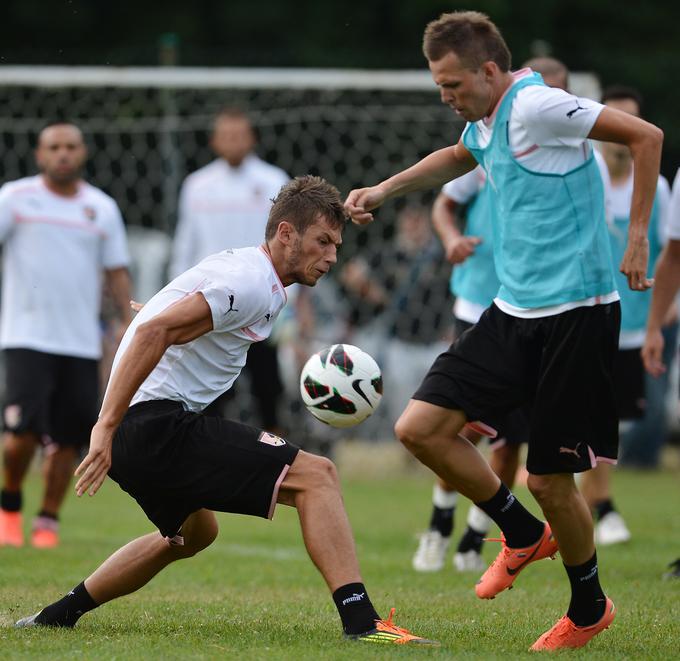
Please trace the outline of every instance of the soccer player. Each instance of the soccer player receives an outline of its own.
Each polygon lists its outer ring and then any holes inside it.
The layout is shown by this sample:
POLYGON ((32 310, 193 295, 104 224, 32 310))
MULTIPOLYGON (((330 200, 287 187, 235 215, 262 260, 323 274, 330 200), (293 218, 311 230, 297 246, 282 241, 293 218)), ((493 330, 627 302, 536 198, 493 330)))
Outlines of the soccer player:
MULTIPOLYGON (((655 281, 642 351, 642 357, 646 371, 654 378, 661 378, 667 372, 668 362, 665 358, 665 338, 663 332, 664 321, 680 288, 680 168, 674 179, 668 214, 668 240, 658 260, 655 275, 655 281)), ((680 579, 680 557, 669 564, 669 570, 663 577, 671 579, 680 579)))
MULTIPOLYGON (((432 211, 432 223, 445 249, 447 260, 454 265, 450 283, 451 291, 455 296, 454 313, 456 338, 478 321, 483 312, 491 303, 500 286, 493 262, 491 219, 484 169, 479 165, 471 172, 446 184, 436 199, 432 211), (465 207, 465 224, 460 217, 460 210, 465 207)), ((429 529, 420 536, 418 547, 412 559, 414 569, 421 572, 438 571, 443 568, 453 529, 454 515, 458 497, 454 488, 439 479, 433 489, 429 529)), ((491 445, 490 466, 508 487, 512 488, 519 463, 519 449, 528 439, 529 418, 526 411, 518 410, 508 416, 491 445)), ((483 571, 486 567, 481 555, 481 549, 491 523, 489 517, 473 504, 468 511, 467 524, 452 561, 458 571, 483 571)), ((536 57, 522 65, 541 74, 546 85, 564 90, 568 89, 568 69, 561 61, 549 57, 536 57)), ((479 442, 481 436, 468 429, 465 434, 469 441, 479 442)))
POLYGON ((0 494, 0 545, 21 546, 24 542, 22 515, 22 485, 35 450, 44 443, 44 488, 40 510, 33 521, 31 542, 34 547, 47 548, 58 545, 58 516, 80 449, 87 444, 98 406, 98 366, 102 342, 99 323, 102 273, 105 277, 123 325, 131 321, 127 245, 122 217, 113 199, 81 178, 87 151, 80 128, 70 122, 57 122, 40 131, 35 157, 41 174, 6 183, 0 190, 0 241, 4 243, 1 342, 6 364, 6 393, 4 411, 3 485, 0 494))
MULTIPOLYGON (((646 398, 646 384, 640 350, 643 344, 651 292, 635 292, 627 289, 623 274, 615 273, 615 281, 621 297, 621 327, 614 371, 614 379, 619 419, 623 421, 640 420, 647 415, 647 400, 650 404, 650 414, 655 418, 651 432, 660 432, 656 427, 664 416, 665 394, 663 390, 654 397, 654 388, 646 398)), ((611 184, 610 191, 611 219, 608 226, 614 268, 619 264, 625 251, 633 189, 633 166, 630 152, 626 146, 614 143, 601 143, 600 150, 607 167, 611 184)), ((602 463, 583 474, 579 487, 596 516, 595 539, 598 545, 609 545, 629 541, 631 534, 623 518, 614 505, 611 489, 611 464, 602 463)), ((670 187, 664 177, 659 176, 648 228, 650 258, 648 272, 651 277, 657 259, 665 241, 665 221, 670 195, 670 187)), ((642 98, 635 89, 619 86, 613 86, 604 90, 601 101, 604 105, 640 117, 642 98)), ((643 442, 654 444, 657 439, 645 438, 643 442)))
MULTIPOLYGON (((175 277, 217 251, 258 245, 266 227, 271 201, 289 178, 283 170, 262 160, 255 154, 256 138, 250 119, 242 109, 225 107, 216 115, 209 144, 218 158, 186 177, 180 192, 178 224, 173 242, 170 276, 175 277)), ((248 353, 247 369, 251 382, 251 390, 257 405, 260 422, 264 428, 280 433, 277 405, 283 390, 278 364, 276 346, 269 340, 254 345, 248 353)), ((219 414, 223 403, 221 399, 209 409, 219 414)))
POLYGON ((306 548, 331 591, 347 636, 370 642, 433 644, 394 625, 391 619, 381 620, 372 605, 360 576, 350 525, 344 509, 336 469, 328 459, 305 453, 278 436, 240 423, 200 413, 217 396, 232 386, 242 369, 249 346, 265 340, 286 301, 285 287, 297 282, 311 287, 335 264, 346 219, 338 190, 317 177, 299 177, 282 188, 272 207, 262 246, 223 251, 209 257, 178 277, 147 302, 128 329, 117 353, 99 419, 92 431, 89 452, 78 468, 77 494, 95 494, 108 474, 137 501, 158 530, 133 541, 119 550, 63 598, 16 625, 73 627, 81 615, 115 598, 134 592, 171 562, 194 555, 214 541, 218 531, 214 510, 271 518, 278 502, 297 508, 306 548))
POLYGON ((442 184, 482 165, 487 173, 493 218, 494 258, 501 289, 478 323, 438 358, 394 428, 396 435, 417 458, 482 509, 499 525, 505 539, 500 554, 475 586, 479 598, 492 598, 512 584, 521 570, 534 561, 554 554, 558 546, 571 584, 571 599, 566 615, 532 645, 533 651, 582 646, 612 623, 616 608, 600 587, 590 512, 574 481, 573 473, 588 470, 600 460, 616 460, 618 436, 612 370, 618 339, 620 310, 613 277, 605 219, 602 181, 587 138, 626 144, 633 154, 635 180, 627 247, 621 266, 630 288, 644 292, 652 283, 646 276, 648 255, 647 225, 656 188, 663 135, 659 129, 636 117, 544 85, 539 76, 527 71, 510 72, 510 52, 494 23, 478 12, 453 12, 427 25, 423 49, 443 101, 468 121, 460 142, 430 154, 418 163, 375 186, 351 191, 344 205, 356 223, 371 222, 373 210, 393 196, 442 184), (548 519, 548 525, 532 516, 499 480, 475 446, 457 436, 467 420, 481 420, 492 425, 513 409, 529 404, 532 411, 527 463, 529 488, 548 519))

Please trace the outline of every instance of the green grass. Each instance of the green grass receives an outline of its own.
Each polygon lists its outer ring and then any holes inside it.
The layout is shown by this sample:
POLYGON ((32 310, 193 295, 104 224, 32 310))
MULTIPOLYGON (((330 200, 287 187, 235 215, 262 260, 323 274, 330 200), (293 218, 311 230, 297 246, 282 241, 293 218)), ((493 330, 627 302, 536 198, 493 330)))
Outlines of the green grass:
MULTIPOLYGON (((410 567, 416 534, 427 522, 431 484, 428 475, 383 463, 379 452, 370 447, 363 449, 363 468, 357 471, 349 464, 343 471, 346 504, 355 532, 364 578, 375 606, 386 615, 391 606, 397 607, 397 622, 420 634, 442 640, 441 649, 421 649, 361 645, 342 641, 336 612, 323 583, 304 552, 295 512, 281 506, 273 522, 219 514, 221 534, 212 546, 197 557, 171 566, 139 593, 111 603, 85 616, 74 630, 14 630, 12 623, 65 593, 96 567, 105 557, 128 540, 151 529, 137 505, 110 481, 94 499, 69 497, 62 516, 62 545, 54 551, 0 548, 0 659, 40 658, 59 659, 366 659, 535 658, 525 652, 532 642, 566 610, 569 587, 560 561, 537 563, 519 577, 515 588, 486 603, 475 598, 473 587, 475 576, 458 574, 450 567, 435 575, 418 575, 410 567), (377 466, 372 473, 365 466, 377 466)), ((601 579, 620 611, 612 627, 581 651, 560 653, 558 657, 598 659, 677 659, 680 639, 680 581, 661 581, 664 566, 680 554, 679 482, 677 472, 641 473, 618 471, 615 477, 616 498, 635 537, 628 545, 599 550, 601 579)), ((34 476, 27 488, 27 512, 34 512, 40 484, 34 476)), ((458 508, 456 534, 463 528, 465 505, 458 508)), ((536 511, 534 503, 525 490, 517 489, 518 495, 536 511)), ((484 556, 490 561, 498 547, 488 543, 484 556)))

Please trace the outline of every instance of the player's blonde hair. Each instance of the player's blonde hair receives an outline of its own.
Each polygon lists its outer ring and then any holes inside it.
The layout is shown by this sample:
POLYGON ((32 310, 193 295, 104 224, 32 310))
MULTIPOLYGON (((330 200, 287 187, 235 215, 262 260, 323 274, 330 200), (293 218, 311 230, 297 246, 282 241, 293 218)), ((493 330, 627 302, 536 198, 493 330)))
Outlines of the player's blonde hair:
POLYGON ((437 19, 429 23, 426 27, 423 40, 423 51, 428 61, 438 61, 452 51, 466 68, 476 70, 485 62, 494 61, 502 72, 509 71, 511 64, 511 54, 500 32, 494 23, 484 13, 473 11, 458 11, 443 14, 437 19))
POLYGON ((284 220, 290 223, 299 234, 303 234, 309 226, 318 221, 320 217, 324 218, 332 228, 343 228, 347 220, 340 193, 337 188, 320 177, 309 175, 304 175, 295 178, 282 187, 273 202, 265 232, 265 240, 269 241, 275 236, 279 223, 284 220))

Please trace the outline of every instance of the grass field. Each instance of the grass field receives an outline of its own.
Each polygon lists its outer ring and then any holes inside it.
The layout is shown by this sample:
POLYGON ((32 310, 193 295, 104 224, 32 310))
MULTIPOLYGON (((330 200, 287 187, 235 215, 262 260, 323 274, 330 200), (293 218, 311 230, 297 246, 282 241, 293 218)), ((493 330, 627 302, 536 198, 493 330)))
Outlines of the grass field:
MULTIPOLYGON (((559 561, 537 563, 520 576, 514 589, 484 603, 473 595, 474 575, 460 575, 449 566, 437 575, 418 575, 409 567, 417 533, 427 521, 431 483, 425 471, 405 468, 399 456, 367 446, 358 449, 349 446, 338 455, 347 506, 356 535, 365 581, 374 604, 385 617, 391 606, 397 607, 397 622, 422 635, 442 640, 440 650, 360 645, 342 640, 336 611, 322 581, 304 552, 295 513, 281 506, 273 522, 220 514, 220 538, 201 555, 170 567, 139 593, 109 604, 83 617, 74 630, 14 630, 11 623, 62 595, 86 576, 102 559, 130 539, 151 529, 137 505, 110 481, 93 500, 70 497, 63 511, 63 545, 54 551, 0 548, 0 659, 296 659, 512 659, 532 656, 525 651, 566 610, 568 595, 566 575, 559 561)), ((634 536, 628 545, 599 550, 602 583, 620 611, 612 627, 580 651, 558 654, 572 659, 680 659, 680 581, 661 581, 665 565, 680 554, 680 483, 675 469, 657 473, 617 472, 615 485, 617 498, 634 536)), ((34 476, 27 488, 27 513, 35 511, 39 482, 34 476)), ((455 534, 461 532, 467 503, 459 507, 455 534)), ((528 492, 520 488, 516 493, 536 511, 528 492)), ((490 561, 499 547, 488 543, 484 556, 490 561)))

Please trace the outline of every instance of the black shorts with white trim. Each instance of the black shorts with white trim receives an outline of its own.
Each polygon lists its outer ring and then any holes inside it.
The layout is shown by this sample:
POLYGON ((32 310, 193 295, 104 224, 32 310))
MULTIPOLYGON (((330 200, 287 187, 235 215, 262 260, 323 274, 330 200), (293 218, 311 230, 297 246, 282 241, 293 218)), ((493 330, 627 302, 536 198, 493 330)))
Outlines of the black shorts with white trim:
POLYGON ((478 323, 458 338, 449 349, 437 358, 414 397, 438 406, 463 411, 469 420, 480 420, 496 428, 501 427, 507 413, 526 406, 530 413, 527 467, 532 474, 548 474, 585 471, 594 466, 597 460, 615 462, 618 450, 618 422, 613 375, 620 323, 620 304, 614 303, 580 307, 552 316, 529 319, 508 315, 493 305, 484 312, 478 323))
POLYGON ((185 519, 196 510, 203 509, 272 518, 279 489, 299 450, 285 440, 266 432, 234 421, 185 410, 180 402, 165 400, 139 402, 129 409, 117 431, 112 448, 112 464, 108 475, 134 498, 164 536, 171 538, 178 534, 185 519))

